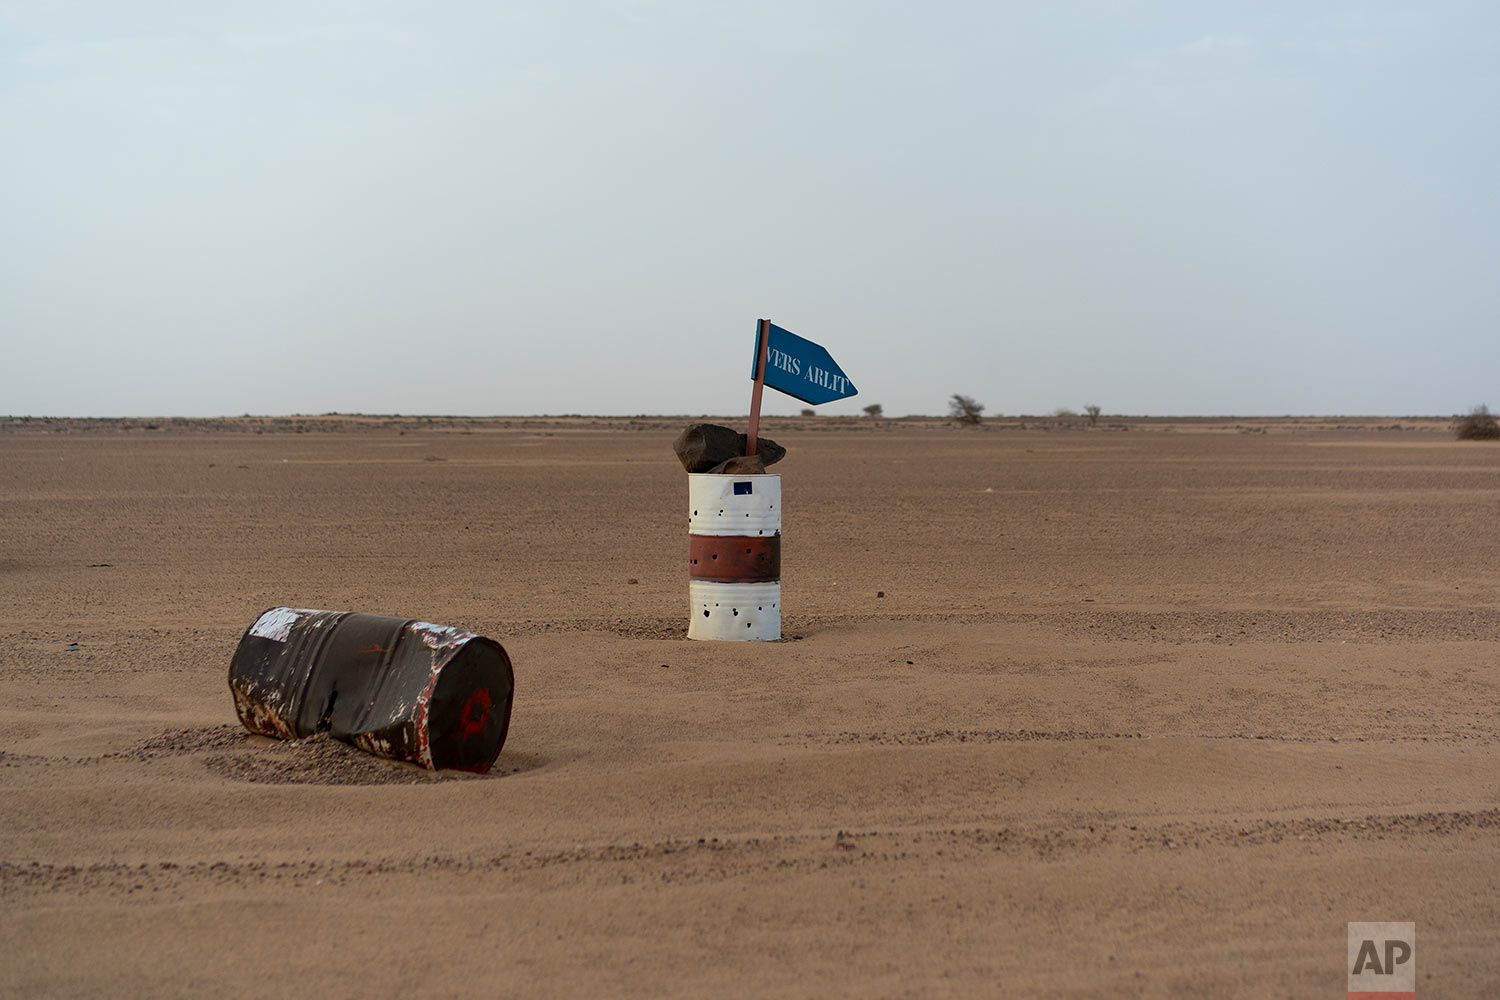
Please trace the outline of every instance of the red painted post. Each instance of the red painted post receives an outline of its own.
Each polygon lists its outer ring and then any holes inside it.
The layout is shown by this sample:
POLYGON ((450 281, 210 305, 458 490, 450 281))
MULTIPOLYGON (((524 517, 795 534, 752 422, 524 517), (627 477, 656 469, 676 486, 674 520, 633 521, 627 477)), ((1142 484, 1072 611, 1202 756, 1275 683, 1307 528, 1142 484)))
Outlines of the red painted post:
POLYGON ((757 439, 762 398, 768 353, 769 331, 769 321, 762 318, 759 322, 759 337, 758 358, 750 411, 746 445, 746 456, 757 455, 757 439))

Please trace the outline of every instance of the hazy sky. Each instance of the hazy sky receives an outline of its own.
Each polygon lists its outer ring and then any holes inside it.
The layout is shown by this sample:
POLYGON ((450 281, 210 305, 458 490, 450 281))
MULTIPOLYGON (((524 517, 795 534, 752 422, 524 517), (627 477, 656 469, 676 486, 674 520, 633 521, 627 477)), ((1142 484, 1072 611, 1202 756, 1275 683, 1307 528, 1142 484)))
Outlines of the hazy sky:
MULTIPOLYGON (((1450 413, 1500 396, 1500 6, 1493 3, 1097 2, 436 2, 0 1, 0 414, 193 415, 343 411, 421 413, 745 413, 756 317, 763 316, 830 349, 861 392, 820 412, 942 413, 952 392, 971 394, 999 414, 1098 404, 1119 414, 1450 413)), ((767 413, 795 413, 802 403, 768 391, 767 413)))

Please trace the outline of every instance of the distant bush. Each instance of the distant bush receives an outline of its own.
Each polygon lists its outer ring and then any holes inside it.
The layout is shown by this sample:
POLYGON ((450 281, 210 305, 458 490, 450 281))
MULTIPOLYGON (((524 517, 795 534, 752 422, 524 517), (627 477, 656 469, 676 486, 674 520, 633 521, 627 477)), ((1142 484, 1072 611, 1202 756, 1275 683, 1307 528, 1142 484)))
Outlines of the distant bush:
POLYGON ((875 403, 864 407, 863 411, 868 417, 875 418, 879 418, 883 416, 883 408, 881 404, 875 403))
POLYGON ((1487 405, 1481 405, 1474 408, 1466 415, 1455 419, 1453 427, 1456 438, 1460 440, 1500 440, 1500 424, 1488 409, 1487 405))
POLYGON ((804 417, 811 417, 816 415, 814 410, 809 408, 804 408, 800 410, 800 415, 804 417))
POLYGON ((986 407, 970 397, 960 394, 955 394, 951 397, 949 414, 950 418, 961 424, 968 425, 979 425, 982 419, 981 415, 986 407))
POLYGON ((1102 409, 1098 405, 1090 404, 1084 407, 1084 411, 1088 415, 1089 421, 1091 425, 1096 425, 1102 409))
POLYGON ((1059 407, 1053 411, 1051 415, 1054 417, 1065 417, 1069 418, 1079 416, 1076 412, 1069 408, 1063 407, 1059 407))

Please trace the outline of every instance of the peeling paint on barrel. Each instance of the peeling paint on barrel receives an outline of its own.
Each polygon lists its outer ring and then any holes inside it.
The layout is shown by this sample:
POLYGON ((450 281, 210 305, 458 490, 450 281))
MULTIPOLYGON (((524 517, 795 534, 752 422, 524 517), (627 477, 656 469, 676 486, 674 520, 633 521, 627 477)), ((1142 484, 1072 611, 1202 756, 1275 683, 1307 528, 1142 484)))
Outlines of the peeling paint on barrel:
POLYGON ((513 701, 514 681, 509 657, 499 643, 462 628, 358 613, 274 608, 262 614, 243 637, 231 663, 229 679, 237 713, 248 730, 269 736, 295 740, 321 731, 374 754, 410 761, 429 769, 452 768, 484 772, 504 746, 513 701))
POLYGON ((429 723, 429 705, 439 677, 439 669, 435 650, 433 668, 426 685, 414 704, 413 716, 416 724, 417 742, 417 760, 425 767, 433 769, 429 723))
POLYGON ((353 745, 379 756, 394 758, 398 756, 392 744, 387 740, 368 734, 361 734, 354 737, 352 741, 353 745))
POLYGON ((234 687, 233 691, 237 712, 248 730, 259 734, 284 739, 295 739, 293 731, 277 713, 268 700, 251 698, 246 692, 234 687))

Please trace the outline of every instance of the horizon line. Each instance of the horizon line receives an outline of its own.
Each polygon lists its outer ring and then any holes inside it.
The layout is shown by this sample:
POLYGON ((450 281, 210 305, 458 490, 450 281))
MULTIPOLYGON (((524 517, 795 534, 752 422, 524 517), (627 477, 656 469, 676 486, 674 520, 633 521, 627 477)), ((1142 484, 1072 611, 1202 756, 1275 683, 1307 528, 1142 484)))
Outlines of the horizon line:
MULTIPOLYGON (((99 421, 162 420, 177 421, 241 420, 310 420, 346 418, 397 420, 423 419, 462 420, 604 419, 613 420, 748 420, 748 414, 629 413, 545 413, 523 414, 381 413, 352 411, 328 411, 319 413, 252 413, 196 415, 164 414, 72 415, 48 414, 9 414, 0 419, 10 422, 94 420, 99 421)), ((1097 420, 1315 420, 1348 419, 1449 420, 1462 417, 1463 413, 1433 414, 1352 413, 1214 414, 1173 413, 1163 414, 1113 414, 1100 412, 1097 420)), ((761 419, 846 421, 859 422, 882 421, 955 420, 951 414, 909 414, 898 416, 855 414, 824 415, 808 414, 763 414, 761 419)), ((982 417, 980 422, 1026 420, 1089 420, 1087 413, 1043 413, 995 414, 982 417)))

